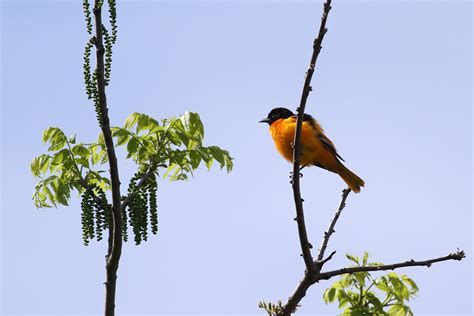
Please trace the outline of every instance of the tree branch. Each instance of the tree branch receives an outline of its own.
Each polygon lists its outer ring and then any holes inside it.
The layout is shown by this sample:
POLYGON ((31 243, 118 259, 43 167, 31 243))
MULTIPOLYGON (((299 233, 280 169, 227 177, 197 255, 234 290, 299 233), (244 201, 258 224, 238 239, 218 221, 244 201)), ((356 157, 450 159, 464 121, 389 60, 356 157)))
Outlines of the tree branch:
POLYGON ((312 247, 308 240, 305 224, 299 180, 300 176, 300 138, 305 107, 309 93, 312 89, 310 85, 315 68, 317 58, 321 49, 321 44, 327 30, 325 26, 330 9, 331 0, 325 0, 324 4, 324 8, 318 35, 313 44, 313 52, 308 70, 307 70, 302 94, 300 104, 297 110, 298 114, 294 141, 293 158, 292 186, 296 210, 296 218, 302 254, 306 267, 304 276, 292 294, 288 299, 287 303, 277 310, 271 312, 279 316, 288 316, 295 312, 299 303, 305 295, 310 286, 322 280, 327 280, 335 276, 350 273, 365 271, 375 271, 392 270, 397 268, 415 266, 425 266, 429 267, 434 263, 450 260, 462 260, 465 256, 464 251, 458 251, 447 256, 423 261, 415 261, 412 259, 406 262, 377 266, 349 267, 331 271, 321 272, 323 265, 331 259, 336 252, 334 251, 324 260, 324 255, 331 236, 334 232, 334 228, 345 206, 346 199, 351 191, 350 188, 343 190, 342 198, 339 206, 325 233, 315 261, 314 262, 310 251, 312 247))
POLYGON ((455 260, 459 261, 465 258, 465 253, 461 250, 443 257, 421 261, 415 261, 412 259, 408 261, 404 262, 386 265, 374 266, 349 267, 326 272, 315 272, 313 275, 306 272, 304 277, 300 282, 292 295, 291 295, 281 311, 278 315, 287 316, 294 312, 298 306, 298 304, 305 295, 310 286, 322 280, 327 280, 333 277, 344 274, 359 272, 379 271, 392 270, 403 267, 422 266, 430 267, 434 263, 451 260, 455 260))
POLYGON ((314 41, 313 47, 313 51, 308 70, 307 70, 300 102, 297 112, 298 112, 294 142, 293 155, 293 164, 292 183, 294 199, 296 210, 296 219, 298 226, 298 231, 303 258, 308 272, 313 272, 316 268, 311 253, 312 246, 309 242, 305 225, 304 214, 300 189, 300 156, 301 152, 300 145, 301 132, 304 112, 309 93, 312 89, 310 85, 315 68, 316 62, 320 52, 322 41, 327 30, 325 26, 330 8, 331 0, 326 0, 324 4, 324 8, 318 35, 314 41))
POLYGON ((443 257, 421 261, 416 261, 412 259, 404 262, 385 265, 375 266, 365 266, 349 267, 331 271, 325 272, 321 272, 317 278, 317 281, 322 280, 327 280, 335 276, 345 274, 358 272, 381 271, 388 270, 392 270, 403 267, 422 266, 430 267, 434 263, 446 261, 451 260, 455 260, 460 261, 465 258, 465 254, 463 250, 457 250, 457 252, 453 253, 443 257))
POLYGON ((324 256, 325 251, 327 247, 327 245, 331 236, 335 231, 334 228, 337 221, 345 206, 345 202, 351 190, 352 189, 348 188, 342 191, 342 198, 339 207, 334 216, 327 230, 325 231, 323 239, 317 256, 317 260, 316 263, 321 262, 319 268, 319 272, 322 267, 322 266, 325 262, 329 261, 332 256, 328 257, 328 260, 326 260, 322 261, 324 256))
POLYGON ((112 238, 109 238, 109 243, 110 254, 107 258, 106 267, 107 272, 106 291, 105 314, 109 316, 114 315, 115 307, 115 299, 117 271, 120 259, 122 248, 122 231, 121 208, 120 179, 119 178, 118 167, 113 139, 110 126, 105 88, 105 74, 104 57, 105 49, 103 43, 103 29, 101 12, 102 1, 95 0, 93 10, 95 21, 95 40, 97 64, 96 70, 97 76, 97 87, 100 112, 99 122, 104 136, 104 141, 106 146, 109 164, 112 190, 112 226, 110 226, 112 238))

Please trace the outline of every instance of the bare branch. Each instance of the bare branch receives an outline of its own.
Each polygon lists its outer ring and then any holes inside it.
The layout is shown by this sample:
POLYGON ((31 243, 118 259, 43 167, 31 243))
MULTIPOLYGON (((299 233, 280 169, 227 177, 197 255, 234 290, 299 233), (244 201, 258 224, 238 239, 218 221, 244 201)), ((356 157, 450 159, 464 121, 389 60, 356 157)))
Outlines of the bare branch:
POLYGON ((348 188, 342 191, 342 198, 339 207, 334 216, 334 217, 330 223, 328 229, 325 231, 323 239, 317 256, 317 260, 316 263, 319 264, 319 270, 321 269, 323 264, 329 260, 325 260, 321 262, 319 261, 323 260, 324 254, 331 236, 335 231, 334 228, 337 221, 345 206, 345 202, 351 190, 352 189, 348 188))
POLYGON ((295 312, 297 308, 300 301, 305 297, 306 293, 310 286, 314 284, 316 281, 313 276, 306 271, 304 277, 300 282, 297 287, 289 298, 287 302, 283 307, 281 311, 277 316, 288 316, 295 312))
MULTIPOLYGON (((339 275, 358 272, 379 271, 392 270, 403 267, 422 266, 430 267, 434 263, 451 260, 455 260, 459 261, 465 258, 465 253, 461 250, 443 257, 421 261, 415 261, 412 259, 408 261, 404 262, 386 265, 374 266, 349 267, 326 272, 315 272, 313 275, 306 272, 304 277, 300 282, 294 292, 289 298, 287 303, 284 306, 279 316, 287 316, 292 314, 298 306, 298 304, 306 294, 306 292, 310 286, 322 280, 326 280, 339 275)), ((329 260, 335 252, 333 252, 325 261, 329 260)))
POLYGON ((311 253, 311 249, 312 247, 308 239, 305 225, 304 214, 301 195, 299 177, 300 179, 300 142, 303 117, 306 104, 309 93, 312 89, 310 85, 315 68, 316 62, 321 49, 321 44, 327 30, 325 26, 330 8, 331 0, 326 0, 324 4, 324 8, 318 35, 314 41, 313 47, 313 51, 308 70, 307 70, 300 102, 299 106, 297 110, 298 112, 295 135, 293 153, 293 164, 292 183, 294 199, 296 210, 296 217, 301 248, 304 261, 308 272, 313 272, 316 268, 311 253))
POLYGON ((434 263, 451 260, 455 260, 460 261, 465 258, 465 254, 463 250, 457 250, 457 253, 452 253, 446 256, 438 258, 421 261, 416 261, 412 259, 404 262, 386 265, 374 266, 365 266, 351 267, 325 272, 319 273, 318 280, 326 280, 338 275, 359 272, 379 271, 392 270, 403 267, 422 266, 430 267, 434 263))
POLYGON ((333 251, 326 259, 319 261, 319 264, 322 266, 327 262, 331 260, 332 258, 336 253, 336 251, 333 251))

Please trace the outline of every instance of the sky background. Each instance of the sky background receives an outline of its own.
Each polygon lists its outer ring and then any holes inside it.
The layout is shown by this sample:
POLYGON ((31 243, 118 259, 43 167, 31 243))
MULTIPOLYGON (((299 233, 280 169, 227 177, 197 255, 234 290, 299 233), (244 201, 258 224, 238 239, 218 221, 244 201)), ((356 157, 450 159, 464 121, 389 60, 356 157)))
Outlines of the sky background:
MULTIPOLYGON (((277 105, 296 109, 322 10, 322 1, 118 1, 119 38, 114 50, 112 80, 107 92, 112 125, 120 125, 131 112, 139 111, 160 118, 179 115, 188 110, 199 112, 206 128, 205 144, 226 147, 235 159, 233 172, 200 169, 188 182, 159 182, 158 196, 159 234, 137 248, 131 241, 125 244, 118 274, 117 307, 118 314, 265 314, 256 307, 259 300, 286 300, 303 276, 304 264, 301 258, 289 175, 292 167, 277 155, 266 125, 256 123, 277 105)), ((343 254, 369 251, 371 260, 387 263, 444 256, 461 248, 468 254, 465 260, 395 271, 412 277, 421 288, 418 297, 409 303, 415 314, 469 315, 472 311, 472 55, 472 3, 466 1, 334 1, 307 108, 321 123, 350 168, 365 180, 366 186, 359 195, 351 194, 327 251, 337 250, 337 254, 325 267, 332 270, 349 264, 343 254)), ((41 143, 41 132, 49 126, 59 126, 69 135, 76 133, 79 141, 93 142, 99 133, 92 104, 86 98, 82 78, 83 46, 88 39, 80 1, 1 1, 1 247, 1 313, 6 314, 100 314, 103 310, 106 243, 92 242, 87 248, 82 245, 79 200, 73 193, 70 207, 36 210, 30 198, 36 181, 28 170, 31 159, 47 150, 41 143)), ((301 184, 310 242, 317 246, 339 202, 344 183, 339 177, 318 168, 305 169, 301 184)), ((301 303, 300 314, 336 314, 337 304, 325 305, 321 294, 334 280, 314 285, 301 303)), ((119 149, 120 174, 124 189, 136 166, 119 149)))

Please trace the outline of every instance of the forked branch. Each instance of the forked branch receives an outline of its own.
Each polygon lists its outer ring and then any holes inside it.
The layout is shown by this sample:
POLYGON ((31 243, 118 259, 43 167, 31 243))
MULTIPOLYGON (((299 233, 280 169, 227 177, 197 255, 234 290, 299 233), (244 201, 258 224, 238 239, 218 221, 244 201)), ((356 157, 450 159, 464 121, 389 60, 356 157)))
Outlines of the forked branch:
POLYGON ((466 257, 463 250, 458 250, 455 252, 443 257, 421 261, 416 261, 412 259, 404 262, 377 266, 365 266, 349 267, 326 272, 317 272, 314 274, 305 273, 305 275, 294 292, 289 298, 287 303, 283 307, 278 316, 284 316, 290 315, 295 312, 298 305, 301 300, 305 295, 310 286, 322 280, 327 280, 333 277, 344 274, 360 272, 379 271, 386 271, 404 267, 423 266, 429 267, 435 263, 451 260, 459 261, 466 257))
POLYGON ((293 150, 293 160, 292 185, 296 211, 296 219, 297 223, 301 249, 306 268, 304 276, 293 293, 285 304, 271 305, 274 309, 269 313, 281 316, 288 316, 295 312, 299 303, 305 295, 310 286, 322 280, 327 280, 333 277, 344 274, 366 271, 378 271, 391 270, 403 267, 420 266, 430 266, 434 263, 450 260, 462 260, 465 256, 464 251, 460 250, 456 252, 443 257, 421 261, 416 261, 412 259, 404 262, 386 265, 374 266, 365 266, 349 267, 331 271, 321 272, 325 263, 332 259, 336 252, 334 250, 326 259, 324 256, 326 250, 331 236, 335 232, 334 228, 345 206, 346 199, 351 191, 349 188, 343 190, 342 198, 340 204, 323 237, 317 256, 316 260, 313 259, 311 252, 312 245, 309 242, 305 225, 304 214, 300 189, 300 156, 301 152, 300 141, 303 117, 308 96, 311 89, 311 80, 314 72, 317 59, 321 49, 321 43, 327 31, 326 26, 327 19, 331 6, 331 0, 325 0, 323 13, 319 30, 318 35, 314 41, 313 48, 313 52, 308 70, 307 70, 299 107, 297 109, 298 114, 297 119, 293 150))

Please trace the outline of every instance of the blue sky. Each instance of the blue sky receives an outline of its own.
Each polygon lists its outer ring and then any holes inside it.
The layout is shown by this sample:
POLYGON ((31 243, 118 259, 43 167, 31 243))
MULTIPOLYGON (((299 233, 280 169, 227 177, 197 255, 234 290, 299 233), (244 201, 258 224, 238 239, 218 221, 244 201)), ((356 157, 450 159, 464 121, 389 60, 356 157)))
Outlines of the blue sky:
MULTIPOLYGON (((206 128, 206 142, 228 149, 236 160, 233 173, 200 170, 190 182, 160 182, 158 192, 159 233, 141 246, 125 244, 118 274, 117 311, 121 313, 264 314, 256 308, 258 300, 286 300, 304 273, 296 229, 289 173, 292 167, 277 155, 266 126, 257 123, 275 105, 296 109, 322 8, 322 1, 127 1, 118 3, 119 38, 114 50, 111 86, 107 89, 112 125, 120 125, 134 110, 162 118, 181 114, 187 110, 199 112, 206 128)), ((343 254, 369 252, 372 260, 386 263, 443 256, 460 248, 469 256, 461 262, 447 262, 428 267, 397 270, 412 277, 422 289, 411 305, 416 314, 472 314, 472 3, 456 1, 334 1, 306 112, 313 114, 321 123, 350 168, 366 180, 366 189, 350 197, 327 250, 338 253, 327 265, 328 270, 349 264, 343 254)), ((47 149, 41 144, 41 132, 49 126, 58 126, 85 142, 95 140, 98 134, 93 108, 86 98, 82 80, 82 53, 87 38, 80 1, 1 1, 1 98, 2 314, 102 313, 105 243, 92 242, 87 248, 82 245, 79 200, 73 196, 70 207, 37 211, 30 198, 36 181, 29 172, 30 160, 47 149)), ((317 245, 337 205, 344 185, 340 178, 319 168, 305 169, 302 186, 309 239, 317 245)), ((300 314, 336 314, 337 305, 324 305, 322 293, 331 283, 325 281, 312 287, 301 304, 300 314)), ((136 167, 120 153, 120 175, 126 184, 136 167)))

